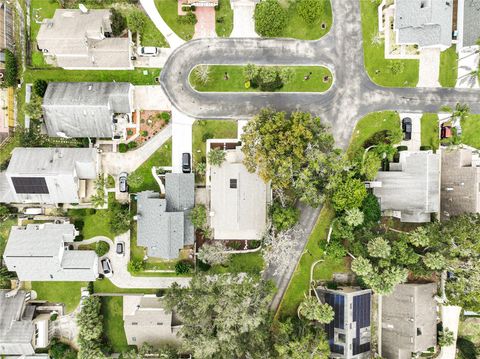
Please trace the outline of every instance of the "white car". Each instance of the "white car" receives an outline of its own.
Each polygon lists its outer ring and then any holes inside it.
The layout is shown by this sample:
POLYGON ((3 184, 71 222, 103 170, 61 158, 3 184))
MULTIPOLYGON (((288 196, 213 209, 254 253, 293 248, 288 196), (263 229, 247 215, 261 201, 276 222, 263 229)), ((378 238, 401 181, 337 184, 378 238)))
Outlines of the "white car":
POLYGON ((139 47, 137 50, 137 54, 140 56, 156 56, 160 53, 159 52, 158 48, 149 46, 145 46, 147 47, 139 47))
POLYGON ((111 263, 109 259, 107 258, 105 258, 101 260, 101 264, 104 275, 108 278, 112 277, 113 273, 113 271, 111 263))

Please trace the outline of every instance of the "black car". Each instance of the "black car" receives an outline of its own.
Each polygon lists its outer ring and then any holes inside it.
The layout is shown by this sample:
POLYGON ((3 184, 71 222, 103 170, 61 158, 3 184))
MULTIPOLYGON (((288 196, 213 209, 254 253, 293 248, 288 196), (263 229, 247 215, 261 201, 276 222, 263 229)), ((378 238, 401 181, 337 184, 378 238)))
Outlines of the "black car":
POLYGON ((404 140, 409 140, 411 139, 412 129, 412 122, 411 118, 407 117, 403 119, 402 120, 402 130, 404 134, 404 140))
POLYGON ((128 187, 127 180, 128 174, 125 172, 121 172, 119 176, 119 191, 123 193, 128 191, 128 187))
POLYGON ((182 172, 185 173, 190 173, 191 171, 191 157, 190 153, 183 153, 182 156, 182 172))

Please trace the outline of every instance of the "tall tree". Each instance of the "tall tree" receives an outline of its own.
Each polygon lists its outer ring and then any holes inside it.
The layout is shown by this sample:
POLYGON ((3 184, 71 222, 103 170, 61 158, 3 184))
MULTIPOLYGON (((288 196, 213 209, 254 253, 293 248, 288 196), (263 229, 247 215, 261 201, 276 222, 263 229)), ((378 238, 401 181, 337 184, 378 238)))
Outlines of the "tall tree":
POLYGON ((312 296, 307 296, 300 304, 298 310, 300 315, 308 320, 317 321, 323 324, 327 324, 333 321, 334 317, 334 310, 329 304, 325 303, 320 303, 316 297, 312 296))

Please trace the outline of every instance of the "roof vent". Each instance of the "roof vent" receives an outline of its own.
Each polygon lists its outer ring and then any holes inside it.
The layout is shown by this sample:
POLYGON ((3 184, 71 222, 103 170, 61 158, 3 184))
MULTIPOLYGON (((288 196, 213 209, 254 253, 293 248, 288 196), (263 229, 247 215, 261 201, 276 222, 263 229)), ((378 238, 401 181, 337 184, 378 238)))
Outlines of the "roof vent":
POLYGON ((87 7, 83 4, 79 4, 79 9, 82 14, 87 14, 89 11, 87 7))

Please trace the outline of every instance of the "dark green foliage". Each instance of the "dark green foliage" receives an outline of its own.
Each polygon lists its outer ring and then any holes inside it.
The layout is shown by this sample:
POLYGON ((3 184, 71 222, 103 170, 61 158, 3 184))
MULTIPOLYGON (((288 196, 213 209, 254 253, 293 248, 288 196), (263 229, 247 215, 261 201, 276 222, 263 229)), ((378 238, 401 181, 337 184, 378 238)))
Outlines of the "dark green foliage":
POLYGON ((103 241, 100 241, 96 243, 96 246, 95 251, 98 256, 101 257, 108 253, 108 252, 110 248, 109 244, 103 241))
POLYGON ((298 222, 299 215, 300 213, 298 209, 293 206, 284 207, 277 201, 273 203, 270 209, 271 216, 273 225, 277 231, 283 231, 292 227, 298 222))
POLYGON ((47 81, 40 79, 38 79, 34 81, 33 86, 33 90, 36 95, 42 98, 43 98, 45 93, 47 89, 48 84, 47 81))
POLYGON ((13 87, 17 85, 18 71, 18 69, 17 60, 15 56, 10 50, 6 49, 5 50, 5 71, 4 86, 7 87, 13 87))
POLYGON ((127 148, 128 149, 126 144, 124 143, 120 143, 118 146, 118 150, 120 153, 124 153, 127 152, 127 148))
POLYGON ((145 262, 142 260, 136 259, 132 259, 128 264, 128 271, 132 273, 137 273, 142 271, 145 270, 145 262))
POLYGON ((148 131, 144 130, 141 132, 141 133, 143 137, 147 137, 148 135, 148 131))
POLYGON ((202 134, 202 142, 206 142, 209 138, 210 139, 214 138, 214 134, 213 134, 210 132, 206 132, 202 134))
POLYGON ((111 8, 111 13, 110 18, 111 22, 112 34, 116 37, 120 36, 127 27, 127 21, 125 17, 117 10, 115 8, 111 8))
POLYGON ((408 150, 408 147, 406 146, 398 146, 397 148, 396 146, 397 152, 405 151, 408 150))
POLYGON ((182 260, 183 261, 178 261, 175 265, 175 273, 178 274, 186 274, 190 272, 192 268, 192 264, 188 261, 182 260))
POLYGON ((133 141, 129 142, 127 145, 128 149, 133 149, 137 147, 137 143, 133 141))
POLYGON ((49 356, 53 359, 76 359, 77 357, 77 352, 67 344, 60 342, 58 339, 54 338, 51 343, 50 347, 48 351, 49 356))
POLYGON ((432 150, 432 146, 428 145, 423 145, 425 146, 420 146, 420 150, 423 151, 427 151, 432 150))
POLYGON ((94 282, 90 281, 87 286, 88 292, 91 294, 95 293, 94 292, 94 282))
POLYGON ((111 231, 116 235, 122 234, 129 230, 130 226, 130 214, 129 210, 128 205, 124 204, 120 204, 120 203, 116 201, 112 201, 109 205, 109 222, 111 231))
POLYGON ((309 24, 313 24, 318 21, 322 12, 322 5, 321 0, 299 0, 297 7, 297 11, 300 16, 309 24))
POLYGON ((466 337, 460 336, 457 339, 457 346, 458 350, 457 357, 459 359, 474 359, 479 357, 480 355, 480 351, 470 339, 466 337))
POLYGON ((171 116, 171 114, 170 113, 165 111, 166 112, 162 112, 161 114, 161 118, 166 121, 167 124, 169 120, 170 120, 171 116))
POLYGON ((262 36, 267 37, 273 37, 280 36, 285 28, 287 21, 287 14, 285 9, 281 6, 277 0, 267 0, 259 2, 256 6, 254 15, 256 32, 262 36))
POLYGON ((341 258, 345 257, 347 253, 345 248, 341 242, 337 240, 332 240, 327 244, 326 249, 326 256, 329 258, 341 258))
POLYGON ((347 178, 338 184, 334 190, 332 197, 332 202, 333 206, 338 213, 342 211, 360 207, 367 194, 364 183, 361 180, 353 178, 347 178))
POLYGON ((364 214, 364 224, 366 225, 376 223, 380 220, 381 216, 381 209, 378 201, 376 197, 372 193, 368 193, 362 203, 361 209, 364 214))
POLYGON ((20 133, 20 143, 21 147, 50 147, 48 136, 41 134, 38 126, 36 121, 33 121, 29 129, 21 128, 15 130, 20 133))
POLYGON ((194 25, 197 23, 197 19, 194 13, 190 12, 189 12, 185 15, 179 16, 177 17, 177 21, 181 24, 190 24, 194 25))

